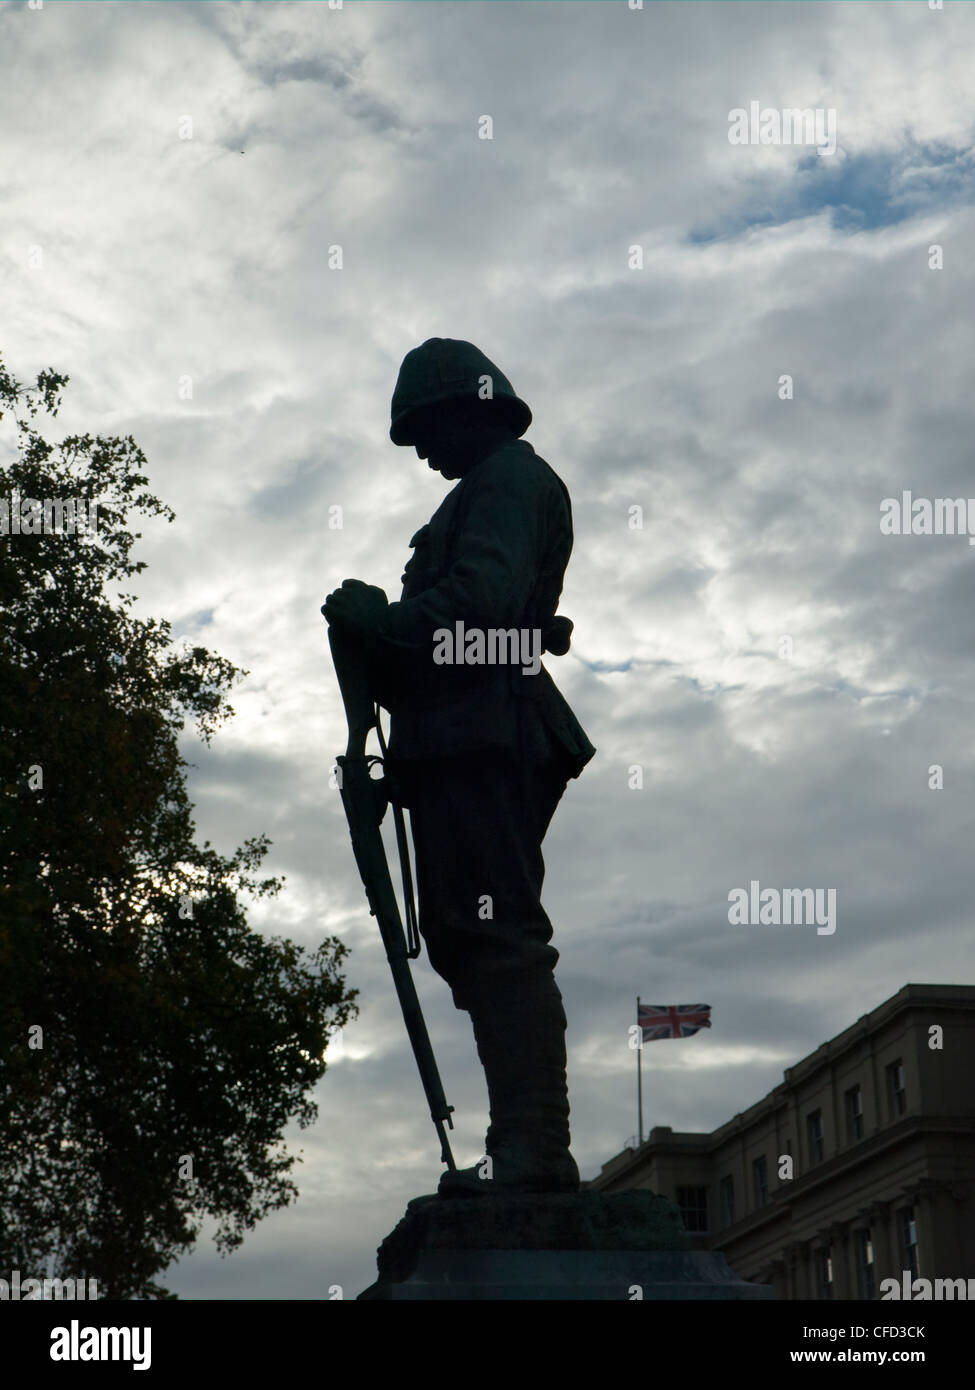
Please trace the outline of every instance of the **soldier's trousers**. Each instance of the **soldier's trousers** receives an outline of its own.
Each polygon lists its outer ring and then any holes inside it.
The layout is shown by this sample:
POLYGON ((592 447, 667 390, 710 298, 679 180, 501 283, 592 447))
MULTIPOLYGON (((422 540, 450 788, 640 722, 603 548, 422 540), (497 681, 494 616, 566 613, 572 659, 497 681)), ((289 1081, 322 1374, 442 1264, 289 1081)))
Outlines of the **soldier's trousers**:
POLYGON ((472 991, 480 987, 504 989, 504 974, 553 969, 560 955, 550 943, 554 929, 540 902, 544 871, 541 843, 568 781, 561 762, 525 765, 509 754, 491 752, 403 764, 416 862, 419 925, 433 968, 449 983, 457 1009, 469 1009, 472 991))

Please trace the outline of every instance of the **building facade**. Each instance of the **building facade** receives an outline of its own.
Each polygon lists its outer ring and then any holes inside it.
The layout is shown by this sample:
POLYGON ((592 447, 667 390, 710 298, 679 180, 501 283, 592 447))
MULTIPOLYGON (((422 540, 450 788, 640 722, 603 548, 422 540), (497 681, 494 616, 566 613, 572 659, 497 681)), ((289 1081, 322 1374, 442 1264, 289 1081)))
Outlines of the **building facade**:
POLYGON ((975 986, 909 985, 784 1073, 784 1080, 770 1094, 708 1135, 655 1127, 642 1147, 628 1148, 607 1163, 587 1188, 605 1191, 647 1187, 679 1204, 694 1249, 722 1251, 740 1278, 772 1285, 782 1299, 876 1299, 886 1278, 948 1279, 975 1279, 975 986))

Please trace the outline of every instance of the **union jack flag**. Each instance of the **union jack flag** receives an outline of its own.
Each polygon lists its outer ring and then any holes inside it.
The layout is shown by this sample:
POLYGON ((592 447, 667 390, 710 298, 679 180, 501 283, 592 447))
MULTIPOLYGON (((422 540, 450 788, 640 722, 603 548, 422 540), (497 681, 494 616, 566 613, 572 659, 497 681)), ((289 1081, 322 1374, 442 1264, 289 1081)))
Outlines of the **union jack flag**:
POLYGON ((655 1006, 641 1003, 638 1007, 638 1024, 641 1028, 643 1041, 691 1036, 703 1027, 711 1027, 710 1013, 712 1006, 705 1004, 689 1004, 674 1006, 655 1006))

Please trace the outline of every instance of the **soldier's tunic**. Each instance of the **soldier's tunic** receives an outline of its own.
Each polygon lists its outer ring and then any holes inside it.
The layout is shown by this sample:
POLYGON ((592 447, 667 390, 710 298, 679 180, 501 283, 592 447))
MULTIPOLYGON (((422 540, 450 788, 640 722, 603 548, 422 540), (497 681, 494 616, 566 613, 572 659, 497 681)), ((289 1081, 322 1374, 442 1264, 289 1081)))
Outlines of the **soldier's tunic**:
POLYGON ((391 604, 380 634, 379 689, 391 716, 389 767, 410 814, 417 868, 419 922, 434 968, 451 984, 457 1008, 464 1008, 467 981, 510 969, 554 968, 559 953, 550 945, 552 926, 540 903, 544 866, 540 845, 569 778, 577 777, 596 751, 545 668, 525 675, 521 663, 502 665, 435 664, 435 632, 462 621, 465 629, 551 629, 573 543, 571 505, 565 484, 525 440, 505 444, 467 471, 410 543, 414 552, 404 571, 402 600, 391 604))

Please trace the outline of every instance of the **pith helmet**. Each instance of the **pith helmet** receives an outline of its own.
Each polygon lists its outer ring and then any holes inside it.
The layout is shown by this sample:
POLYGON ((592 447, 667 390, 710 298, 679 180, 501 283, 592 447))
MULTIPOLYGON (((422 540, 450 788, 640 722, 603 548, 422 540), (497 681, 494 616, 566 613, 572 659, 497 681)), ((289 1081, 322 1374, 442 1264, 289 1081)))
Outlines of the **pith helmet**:
POLYGON ((524 433, 532 421, 532 413, 526 403, 517 397, 508 379, 477 347, 467 341, 441 338, 431 338, 407 354, 402 363, 392 398, 390 438, 397 445, 412 444, 409 417, 421 408, 445 400, 465 398, 485 398, 484 390, 489 389, 498 410, 502 412, 518 438, 524 433), (489 388, 485 388, 483 378, 489 378, 489 388))

